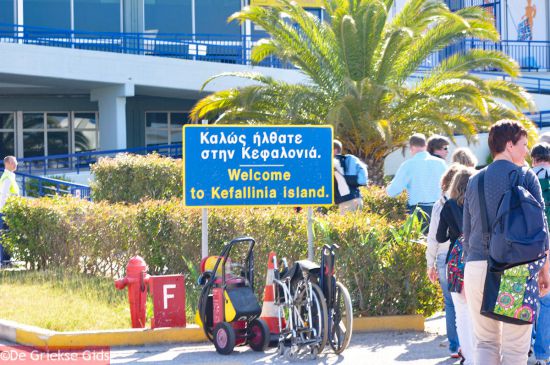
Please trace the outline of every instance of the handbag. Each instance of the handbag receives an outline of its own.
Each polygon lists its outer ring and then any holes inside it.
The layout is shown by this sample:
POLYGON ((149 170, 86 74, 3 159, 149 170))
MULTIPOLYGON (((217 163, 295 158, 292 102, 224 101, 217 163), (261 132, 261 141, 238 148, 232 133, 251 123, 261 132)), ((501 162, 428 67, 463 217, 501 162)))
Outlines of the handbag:
MULTIPOLYGON (((537 280, 538 273, 544 264, 544 258, 529 263, 521 264, 501 270, 491 266, 489 257, 486 277, 480 313, 485 316, 499 321, 513 324, 524 325, 532 324, 536 316, 537 304, 539 293, 537 280)), ((480 174, 478 182, 478 191, 480 199, 480 205, 483 235, 483 241, 487 254, 489 251, 490 234, 488 220, 488 215, 484 191, 484 177, 485 169, 480 174)))

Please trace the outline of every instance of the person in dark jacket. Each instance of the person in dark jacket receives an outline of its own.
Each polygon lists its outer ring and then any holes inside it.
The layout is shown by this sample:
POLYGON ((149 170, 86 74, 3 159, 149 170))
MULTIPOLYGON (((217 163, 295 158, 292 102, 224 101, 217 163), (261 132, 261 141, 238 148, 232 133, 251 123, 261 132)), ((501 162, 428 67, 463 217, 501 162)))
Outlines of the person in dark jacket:
MULTIPOLYGON (((527 131, 518 121, 502 120, 492 125, 489 132, 488 143, 494 161, 485 169, 484 186, 484 193, 486 200, 486 207, 481 207, 478 189, 479 173, 470 178, 466 192, 463 223, 465 268, 464 277, 464 289, 473 323, 475 339, 475 358, 476 364, 492 365, 527 364, 532 325, 507 324, 480 314, 488 265, 488 251, 484 239, 481 215, 486 209, 490 227, 496 219, 498 206, 503 195, 510 187, 510 177, 519 167, 525 165, 525 158, 529 151, 527 145, 527 131)), ((544 202, 539 181, 533 171, 527 171, 523 185, 543 207, 544 202)), ((539 274, 540 296, 546 295, 550 287, 550 278, 547 259, 545 267, 539 274)))
MULTIPOLYGON (((452 181, 449 191, 449 198, 445 203, 441 212, 436 238, 438 242, 443 243, 450 239, 449 251, 447 254, 447 261, 453 246, 460 243, 457 241, 463 232, 462 226, 463 220, 463 207, 466 188, 470 177, 476 174, 476 169, 465 167, 456 173, 452 181)), ((451 291, 450 294, 455 311, 456 325, 460 346, 460 354, 464 359, 463 363, 466 365, 474 365, 474 341, 472 321, 469 313, 464 290, 460 292, 451 291)))

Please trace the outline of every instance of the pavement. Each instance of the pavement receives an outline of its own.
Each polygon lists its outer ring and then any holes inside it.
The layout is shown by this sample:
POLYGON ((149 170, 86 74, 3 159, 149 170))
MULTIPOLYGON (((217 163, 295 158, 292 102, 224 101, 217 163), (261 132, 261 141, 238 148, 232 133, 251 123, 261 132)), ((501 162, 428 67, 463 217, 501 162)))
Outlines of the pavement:
MULTIPOLYGON (((305 355, 292 362, 302 365, 325 364, 362 364, 385 365, 397 364, 404 365, 457 365, 459 361, 449 358, 448 345, 445 334, 445 324, 444 313, 439 313, 426 320, 425 332, 399 331, 354 334, 349 348, 340 355, 336 355, 327 349, 314 360, 309 355, 305 355)), ((226 356, 217 354, 212 344, 208 343, 189 344, 184 345, 172 344, 144 346, 119 347, 110 349, 110 364, 176 365, 193 364, 211 365, 280 364, 290 363, 286 359, 278 356, 275 349, 270 349, 264 353, 255 352, 246 347, 236 348, 233 354, 226 356)), ((10 345, 4 341, 1 348, 5 351, 10 345)), ((535 360, 530 360, 529 364, 533 364, 535 360)))

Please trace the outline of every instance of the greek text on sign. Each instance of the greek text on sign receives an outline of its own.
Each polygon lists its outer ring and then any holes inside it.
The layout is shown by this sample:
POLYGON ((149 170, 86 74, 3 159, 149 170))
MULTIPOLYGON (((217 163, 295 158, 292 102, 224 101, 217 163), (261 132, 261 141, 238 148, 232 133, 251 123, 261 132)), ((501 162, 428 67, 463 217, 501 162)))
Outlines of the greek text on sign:
POLYGON ((186 125, 183 129, 184 157, 183 183, 184 187, 184 203, 188 206, 244 206, 287 205, 291 206, 324 205, 331 205, 333 201, 332 144, 332 128, 328 126, 217 126, 186 125))

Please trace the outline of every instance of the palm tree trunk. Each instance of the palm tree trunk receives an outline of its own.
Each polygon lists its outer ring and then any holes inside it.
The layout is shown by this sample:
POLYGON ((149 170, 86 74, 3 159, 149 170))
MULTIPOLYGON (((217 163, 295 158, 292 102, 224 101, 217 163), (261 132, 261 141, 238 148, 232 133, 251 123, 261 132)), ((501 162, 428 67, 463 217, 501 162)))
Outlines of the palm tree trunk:
POLYGON ((376 185, 380 186, 384 186, 384 158, 377 158, 374 156, 367 156, 364 161, 367 163, 369 176, 369 182, 376 185))

